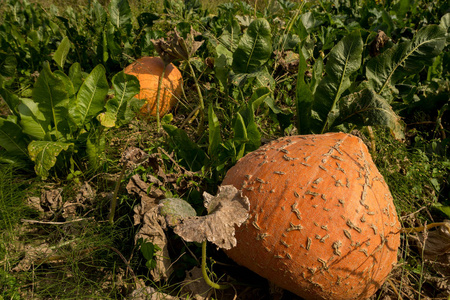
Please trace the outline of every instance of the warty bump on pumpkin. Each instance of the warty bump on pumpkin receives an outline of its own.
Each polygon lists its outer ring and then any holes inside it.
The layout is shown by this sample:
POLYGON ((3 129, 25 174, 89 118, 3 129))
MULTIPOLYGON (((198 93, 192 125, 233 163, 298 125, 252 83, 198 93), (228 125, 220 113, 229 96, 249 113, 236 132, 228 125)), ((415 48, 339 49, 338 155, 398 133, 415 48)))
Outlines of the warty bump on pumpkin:
POLYGON ((374 164, 365 144, 357 137, 343 133, 330 133, 321 135, 293 136, 278 139, 243 157, 226 175, 223 185, 235 185, 250 202, 250 218, 236 230, 237 247, 225 251, 229 257, 279 286, 307 299, 367 299, 379 289, 397 261, 397 252, 400 242, 400 225, 388 186, 374 164))

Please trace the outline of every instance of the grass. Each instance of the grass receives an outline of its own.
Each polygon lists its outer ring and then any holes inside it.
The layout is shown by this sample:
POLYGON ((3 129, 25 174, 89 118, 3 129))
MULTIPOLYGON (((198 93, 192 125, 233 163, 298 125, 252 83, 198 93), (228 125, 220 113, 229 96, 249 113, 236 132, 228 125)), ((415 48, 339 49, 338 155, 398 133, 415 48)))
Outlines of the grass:
MULTIPOLYGON (((140 227, 134 225, 133 212, 138 200, 129 195, 125 187, 131 175, 138 174, 147 181, 153 176, 170 178, 160 188, 168 195, 183 196, 201 207, 201 190, 216 189, 218 178, 197 177, 192 178, 182 172, 176 157, 158 150, 159 145, 164 144, 164 137, 154 135, 154 126, 137 122, 126 129, 109 131, 107 152, 108 166, 94 174, 80 174, 80 182, 88 181, 97 191, 97 195, 90 201, 81 202, 72 218, 62 218, 64 204, 73 204, 81 185, 74 180, 59 180, 56 185, 63 188, 63 201, 55 211, 45 206, 46 213, 31 208, 27 203, 28 196, 40 196, 41 189, 50 189, 42 183, 27 177, 11 167, 0 165, 0 299, 47 299, 51 298, 72 299, 122 299, 133 290, 136 278, 153 285, 156 290, 177 294, 186 272, 199 263, 199 246, 183 243, 170 232, 169 252, 174 260, 174 274, 168 282, 153 283, 145 261, 133 239, 140 227), (148 166, 140 166, 121 183, 118 209, 114 224, 110 225, 107 219, 110 198, 107 193, 112 191, 116 183, 114 176, 121 170, 118 160, 127 144, 140 148, 151 154, 161 154, 161 160, 156 160, 159 170, 148 166), (22 219, 34 220, 38 223, 26 223, 22 219), (70 222, 81 217, 85 222, 70 222)), ((418 134, 405 143, 394 140, 385 130, 377 130, 375 134, 376 151, 373 155, 374 160, 389 186, 402 221, 408 228, 438 219, 450 218, 436 208, 439 203, 449 206, 448 180, 449 162, 444 156, 433 155, 430 146, 439 140, 430 141, 418 134)), ((400 255, 401 261, 390 277, 396 289, 410 292, 413 297, 422 294, 434 297, 437 293, 429 289, 436 285, 430 278, 440 277, 431 264, 423 260, 423 249, 417 248, 410 236, 403 235, 400 255)), ((266 137, 279 135, 279 128, 265 115, 257 117, 258 126, 266 137)), ((147 1, 129 0, 133 13, 162 8, 161 1, 147 1)), ((52 1, 32 0, 46 8, 53 4, 61 8, 87 5, 88 0, 52 1)), ((225 273, 220 270, 227 261, 222 253, 209 249, 219 278, 225 273)), ((279 81, 280 96, 288 107, 293 91, 281 86, 279 81)), ((202 5, 214 12, 222 0, 202 1, 202 5)), ((388 283, 379 294, 379 298, 396 296, 388 283)), ((272 0, 255 1, 248 3, 257 9, 271 5, 272 0)), ((180 112, 173 122, 179 124, 183 121, 180 112)), ((195 125, 191 125, 190 131, 195 132, 195 125)), ((287 299, 298 299, 293 296, 286 296, 287 299)), ((255 276, 255 281, 265 282, 255 276)))

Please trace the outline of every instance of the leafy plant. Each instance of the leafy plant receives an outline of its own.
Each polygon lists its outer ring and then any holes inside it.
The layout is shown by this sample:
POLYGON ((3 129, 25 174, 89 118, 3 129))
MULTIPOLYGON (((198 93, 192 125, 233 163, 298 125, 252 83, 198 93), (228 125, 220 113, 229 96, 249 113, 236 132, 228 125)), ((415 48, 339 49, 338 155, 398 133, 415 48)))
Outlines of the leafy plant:
POLYGON ((146 241, 142 238, 139 238, 136 244, 140 246, 140 250, 142 254, 146 260, 146 264, 145 264, 148 269, 151 270, 155 268, 156 264, 155 256, 157 252, 162 250, 158 247, 158 246, 150 242, 146 241))
MULTIPOLYGON (((365 66, 365 81, 355 81, 354 73, 361 68, 363 49, 363 43, 359 32, 355 31, 342 39, 329 53, 325 67, 325 74, 316 87, 311 79, 308 83, 304 78, 307 64, 304 55, 300 53, 300 65, 297 86, 297 128, 300 133, 322 133, 332 130, 348 130, 354 127, 369 126, 387 126, 397 138, 404 138, 403 126, 396 112, 392 109, 391 105, 398 93, 395 84, 417 74, 426 66, 431 66, 434 58, 440 55, 445 46, 446 32, 444 27, 437 25, 430 25, 424 27, 415 34, 412 40, 399 43, 386 50, 381 54, 368 60, 365 66)), ((320 60, 315 63, 322 64, 320 60)))
POLYGON ((98 166, 105 146, 103 133, 108 128, 128 123, 134 116, 141 102, 133 97, 139 90, 139 83, 135 77, 120 73, 116 74, 112 79, 112 83, 115 94, 113 98, 104 103, 109 89, 104 67, 99 65, 93 69, 91 73, 84 78, 79 63, 71 65, 68 76, 60 71, 52 72, 48 63, 46 63, 35 84, 31 99, 18 97, 2 87, 0 93, 7 103, 12 115, 5 118, 0 118, 0 145, 6 150, 10 157, 15 157, 20 160, 33 160, 36 174, 45 180, 49 175, 50 169, 55 166, 66 175, 69 169, 73 174, 75 167, 74 154, 79 159, 87 156, 91 167, 98 166))

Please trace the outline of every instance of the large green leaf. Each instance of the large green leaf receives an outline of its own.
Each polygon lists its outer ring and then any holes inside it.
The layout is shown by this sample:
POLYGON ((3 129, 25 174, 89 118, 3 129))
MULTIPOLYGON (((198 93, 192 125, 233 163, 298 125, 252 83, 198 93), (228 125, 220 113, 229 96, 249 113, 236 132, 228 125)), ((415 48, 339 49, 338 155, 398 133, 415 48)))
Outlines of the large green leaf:
POLYGON ((81 70, 81 66, 80 63, 76 62, 69 68, 69 72, 68 76, 72 82, 72 83, 75 93, 78 92, 78 91, 81 86, 83 82, 83 78, 81 70))
POLYGON ((423 28, 417 32, 412 41, 405 42, 395 45, 378 56, 371 59, 367 64, 366 71, 366 75, 369 81, 369 85, 378 93, 386 96, 389 100, 388 95, 397 81, 406 76, 416 74, 421 71, 424 67, 432 64, 434 58, 441 53, 445 45, 446 31, 443 27, 436 25, 430 25, 423 28))
POLYGON ((397 139, 404 139, 404 127, 398 115, 393 110, 386 100, 371 89, 364 89, 364 90, 354 93, 340 99, 338 109, 329 115, 329 122, 330 126, 337 126, 346 123, 351 123, 360 126, 382 126, 389 127, 397 139))
POLYGON ((131 9, 127 0, 112 0, 109 5, 109 9, 111 21, 114 26, 118 29, 124 29, 126 33, 130 34, 132 26, 132 16, 131 9))
POLYGON ((235 73, 250 73, 258 71, 267 61, 272 53, 272 46, 270 26, 269 22, 265 19, 259 18, 252 22, 241 39, 236 50, 233 54, 233 59, 232 68, 235 73))
POLYGON ((10 116, 8 119, 4 118, 0 118, 0 146, 4 148, 6 151, 11 152, 17 155, 23 156, 27 156, 27 145, 26 138, 23 133, 21 128, 10 116))
POLYGON ((100 114, 98 118, 102 125, 106 127, 110 127, 119 126, 126 123, 130 122, 129 116, 125 114, 128 105, 129 100, 133 98, 140 91, 140 87, 139 80, 135 76, 126 74, 123 71, 118 73, 113 77, 112 82, 115 93, 113 98, 108 101, 105 106, 106 110, 105 112, 100 114))
POLYGON ((69 39, 66 35, 66 37, 64 37, 54 54, 53 56, 53 60, 57 63, 60 68, 63 68, 68 54, 71 47, 71 44, 69 39))
POLYGON ((52 73, 48 62, 45 62, 42 70, 34 86, 32 94, 33 101, 38 104, 39 111, 44 115, 46 122, 58 132, 58 124, 67 118, 67 97, 68 97, 65 84, 60 78, 52 73))
POLYGON ((95 20, 95 28, 98 34, 102 32, 107 20, 107 14, 104 7, 96 0, 95 0, 93 1, 92 2, 92 7, 93 15, 92 19, 95 20))
POLYGON ((89 122, 92 118, 97 116, 104 108, 104 100, 107 94, 109 88, 105 73, 105 68, 101 65, 97 65, 87 77, 79 89, 76 100, 70 111, 70 115, 76 125, 80 127, 89 122))
POLYGON ((361 65, 363 43, 359 31, 355 31, 343 38, 337 45, 332 48, 325 68, 326 76, 322 79, 317 87, 312 105, 310 129, 315 133, 324 133, 328 128, 328 116, 330 112, 334 110, 343 92, 351 86, 350 75, 359 69, 361 65))
POLYGON ((236 19, 232 18, 229 22, 229 23, 225 28, 221 35, 218 39, 221 44, 228 50, 232 52, 234 52, 238 46, 240 34, 240 28, 239 23, 236 19))
POLYGON ((32 141, 28 146, 28 150, 31 160, 35 162, 35 173, 39 176, 44 180, 48 177, 49 171, 55 164, 58 156, 63 150, 67 151, 74 144, 70 143, 57 142, 49 141, 32 141))
POLYGON ((20 124, 24 133, 28 135, 34 139, 41 140, 48 139, 49 133, 49 128, 50 122, 46 119, 44 114, 40 111, 37 103, 30 99, 26 98, 22 98, 21 101, 22 103, 18 106, 18 110, 20 115, 20 124))
POLYGON ((300 50, 299 57, 299 65, 297 78, 296 95, 297 127, 298 132, 301 134, 306 134, 310 133, 309 123, 311 110, 311 106, 314 99, 314 97, 310 89, 308 84, 304 80, 305 73, 307 69, 307 64, 305 58, 300 50))

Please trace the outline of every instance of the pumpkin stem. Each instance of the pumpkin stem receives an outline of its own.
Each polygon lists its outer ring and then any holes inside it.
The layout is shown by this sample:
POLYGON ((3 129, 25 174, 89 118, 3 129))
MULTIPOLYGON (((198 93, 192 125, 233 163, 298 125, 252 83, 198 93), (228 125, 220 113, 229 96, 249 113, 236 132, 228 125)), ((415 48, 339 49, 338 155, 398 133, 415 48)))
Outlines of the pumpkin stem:
POLYGON ((193 68, 189 60, 186 60, 191 72, 197 91, 199 97, 200 107, 200 122, 199 127, 197 133, 199 136, 203 133, 204 119, 204 111, 205 109, 204 102, 202 94, 198 80, 196 76, 193 68))
POLYGON ((206 248, 207 244, 206 240, 202 242, 202 255, 201 268, 203 277, 206 283, 210 286, 215 289, 226 289, 230 287, 229 285, 223 285, 216 283, 212 282, 209 277, 207 273, 206 266, 206 248))

